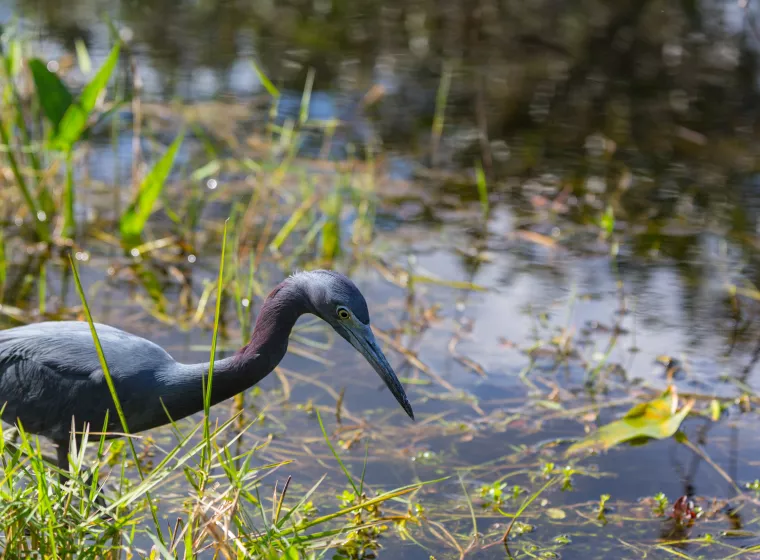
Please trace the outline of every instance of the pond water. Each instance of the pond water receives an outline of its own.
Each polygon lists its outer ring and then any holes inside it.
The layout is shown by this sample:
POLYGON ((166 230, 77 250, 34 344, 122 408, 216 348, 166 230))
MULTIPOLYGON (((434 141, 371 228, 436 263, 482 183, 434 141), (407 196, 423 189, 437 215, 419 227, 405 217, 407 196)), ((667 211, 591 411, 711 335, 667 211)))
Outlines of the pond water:
MULTIPOLYGON (((228 2, 33 2, 0 0, 0 24, 16 16, 40 56, 63 61, 83 39, 97 68, 112 45, 103 12, 115 21, 141 79, 146 112, 159 112, 178 97, 188 104, 214 138, 256 136, 269 115, 254 60, 283 92, 276 123, 297 117, 312 69, 311 119, 343 121, 328 151, 320 133, 300 146, 297 173, 323 173, 313 160, 327 156, 337 165, 356 154, 376 153, 379 197, 372 262, 351 263, 351 275, 365 294, 392 363, 404 381, 418 421, 411 424, 363 360, 340 340, 320 352, 295 339, 280 376, 270 375, 245 397, 249 416, 264 411, 266 418, 243 436, 244 446, 275 436, 256 456, 261 463, 293 458, 276 476, 293 475, 295 488, 307 489, 327 471, 325 495, 341 493, 346 484, 325 446, 312 406, 334 407, 341 390, 343 423, 327 417, 328 430, 345 444, 341 453, 352 472, 360 474, 367 442, 366 484, 374 491, 449 476, 415 495, 429 519, 445 527, 451 539, 423 523, 415 542, 383 536, 380 558, 505 557, 499 538, 509 522, 490 504, 487 488, 505 481, 505 495, 517 485, 533 493, 544 483, 536 474, 547 461, 564 467, 567 443, 668 387, 665 362, 679 366, 673 380, 681 393, 697 397, 699 411, 682 426, 702 455, 671 438, 638 446, 623 446, 575 462, 571 488, 547 490, 525 514, 526 532, 513 539, 515 557, 608 558, 674 558, 673 540, 686 557, 726 558, 760 542, 757 497, 744 486, 760 478, 757 422, 758 298, 758 84, 756 7, 727 2, 534 2, 265 2, 250 6, 228 2), (672 502, 686 494, 707 512, 690 531, 679 532, 668 517, 652 515, 652 497, 661 492, 672 502), (488 178, 489 209, 484 221, 472 168, 478 160, 488 178), (391 282, 383 263, 419 277, 412 288, 391 282), (713 423, 705 409, 713 396, 728 403, 720 421, 713 423), (449 84, 443 123, 435 118, 443 84, 449 84), (597 514, 601 495, 610 494, 606 516, 597 514), (481 539, 469 551, 474 516, 481 539), (704 535, 713 534, 723 544, 705 546, 704 535)), ((170 307, 159 312, 139 274, 129 276, 130 261, 95 236, 114 210, 110 190, 79 199, 80 246, 89 253, 82 270, 95 319, 157 341, 180 361, 202 361, 209 355, 209 325, 186 328, 165 318, 182 313, 182 291, 202 292, 204 280, 215 281, 219 258, 219 225, 233 203, 249 198, 234 175, 223 175, 200 223, 208 227, 198 255, 175 266, 184 280, 146 258, 145 267, 170 307)), ((120 180, 132 166, 132 131, 127 125, 114 142, 105 132, 94 139, 81 177, 121 189, 120 180)), ((4 302, 30 314, 36 310, 38 262, 15 245, 4 302)), ((47 314, 64 316, 79 299, 63 263, 51 262, 47 267, 47 314)), ((225 313, 221 355, 230 354, 244 339, 232 304, 225 313)), ((160 505, 168 521, 182 497, 182 488, 169 488, 160 505)), ((203 137, 187 142, 181 163, 192 171, 203 137)), ((176 113, 156 128, 158 137, 176 134, 176 113)), ((159 445, 172 437, 168 428, 152 434, 159 445)), ((504 499, 501 509, 514 513, 520 500, 504 499)), ((234 411, 231 402, 214 409, 223 418, 234 411)), ((282 273, 273 272, 261 281, 273 287, 282 273)), ((323 343, 326 331, 303 333, 323 343)), ((345 232, 355 226, 354 214, 345 217, 345 232)), ((179 204, 184 191, 174 190, 169 198, 179 204)), ((70 81, 82 79, 73 62, 70 81)))

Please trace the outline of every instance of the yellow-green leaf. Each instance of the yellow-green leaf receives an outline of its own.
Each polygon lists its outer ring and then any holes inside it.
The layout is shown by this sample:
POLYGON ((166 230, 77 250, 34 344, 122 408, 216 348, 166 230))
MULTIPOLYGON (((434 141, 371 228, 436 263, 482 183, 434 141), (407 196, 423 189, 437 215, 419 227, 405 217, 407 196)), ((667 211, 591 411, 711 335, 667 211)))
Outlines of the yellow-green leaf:
POLYGON ((716 422, 720 420, 722 413, 722 408, 720 402, 716 399, 712 399, 710 405, 710 413, 712 420, 716 422))
POLYGON ((545 513, 548 517, 554 520, 561 520, 566 518, 566 513, 564 510, 557 508, 548 508, 545 513))
POLYGON ((572 454, 587 449, 605 450, 621 443, 642 438, 666 439, 676 433, 682 422, 692 408, 694 401, 689 401, 678 411, 678 398, 675 387, 671 387, 658 397, 648 402, 638 404, 629 410, 623 418, 601 427, 595 432, 569 448, 566 454, 572 454))
POLYGON ((118 42, 112 49, 104 64, 87 86, 83 90, 76 102, 70 104, 62 118, 53 142, 60 148, 66 148, 78 141, 87 126, 87 122, 95 107, 98 98, 107 85, 119 59, 120 46, 118 42))

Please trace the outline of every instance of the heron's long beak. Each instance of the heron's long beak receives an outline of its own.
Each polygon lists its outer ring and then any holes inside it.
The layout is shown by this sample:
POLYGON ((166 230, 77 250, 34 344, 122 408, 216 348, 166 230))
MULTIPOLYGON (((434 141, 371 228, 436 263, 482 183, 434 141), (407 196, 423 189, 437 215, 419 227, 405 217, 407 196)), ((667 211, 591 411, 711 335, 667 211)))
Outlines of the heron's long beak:
POLYGON ((347 339, 367 360, 377 372, 398 402, 411 419, 414 420, 414 414, 403 387, 377 343, 370 327, 357 322, 353 325, 346 327, 347 339))

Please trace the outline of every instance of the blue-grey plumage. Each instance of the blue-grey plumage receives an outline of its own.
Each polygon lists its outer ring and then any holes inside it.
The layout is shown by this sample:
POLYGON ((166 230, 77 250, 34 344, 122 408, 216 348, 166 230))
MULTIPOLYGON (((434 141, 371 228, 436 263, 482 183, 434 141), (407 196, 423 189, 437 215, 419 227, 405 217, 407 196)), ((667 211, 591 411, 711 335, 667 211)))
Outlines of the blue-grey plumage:
MULTIPOLYGON (((108 410, 108 431, 120 432, 121 428, 87 322, 62 321, 33 324, 0 331, 0 406, 5 405, 1 419, 9 423, 19 422, 27 432, 47 436, 59 446, 59 466, 64 469, 73 418, 78 432, 88 423, 91 431, 101 431, 108 410)), ((285 355, 291 330, 300 314, 311 313, 321 318, 364 355, 411 418, 413 413, 403 388, 374 339, 366 302, 357 287, 345 276, 331 271, 320 270, 295 274, 278 285, 262 305, 250 342, 233 356, 215 362, 211 400, 213 405, 246 390, 270 373, 285 355)), ((202 380, 208 373, 209 363, 179 364, 161 347, 143 338, 106 325, 96 324, 96 329, 130 432, 136 433, 175 421, 203 409, 202 380)))

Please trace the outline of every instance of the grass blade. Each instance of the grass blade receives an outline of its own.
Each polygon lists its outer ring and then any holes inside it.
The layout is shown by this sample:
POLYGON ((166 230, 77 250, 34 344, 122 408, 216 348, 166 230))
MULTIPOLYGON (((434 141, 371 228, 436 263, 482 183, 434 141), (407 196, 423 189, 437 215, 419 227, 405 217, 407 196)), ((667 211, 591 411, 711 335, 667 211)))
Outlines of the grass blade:
POLYGON ((7 276, 7 262, 5 246, 5 239, 2 230, 0 230, 0 303, 3 299, 4 292, 7 276))
MULTIPOLYGON (((69 259, 76 286, 91 333, 95 347, 104 376, 121 424, 124 433, 130 434, 125 414, 118 397, 114 383, 96 330, 79 275, 78 270, 70 254, 69 259)), ((140 464, 139 457, 134 446, 132 438, 127 437, 133 459, 137 468, 141 481, 146 480, 140 464)), ((163 543, 163 537, 156 511, 153 505, 150 495, 146 493, 154 523, 159 538, 163 543)))
POLYGON ((330 441, 322 420, 319 410, 315 410, 323 436, 332 453, 348 480, 354 491, 355 495, 359 498, 361 494, 354 482, 351 475, 330 441))
POLYGON ((141 184, 136 198, 121 217, 120 228, 123 242, 126 248, 132 248, 139 244, 142 232, 157 200, 173 167, 175 159, 185 134, 181 132, 170 146, 166 152, 150 171, 141 184))
MULTIPOLYGON (((553 477, 538 490, 524 501, 513 516, 502 538, 502 542, 507 546, 508 539, 514 525, 517 520, 522 514, 542 493, 559 480, 559 477, 553 477)), ((499 509, 498 511, 502 514, 508 517, 509 515, 499 509)))
POLYGON ((217 286, 217 296, 213 330, 211 347, 209 368, 207 380, 203 384, 204 408, 204 438, 207 442, 206 451, 206 457, 209 463, 211 458, 210 435, 210 423, 209 416, 210 412, 214 364, 216 355, 219 325, 221 313, 222 300, 224 283, 224 269, 226 249, 228 220, 226 220, 224 225, 222 245, 217 286))
POLYGON ((118 62, 121 44, 117 43, 112 49, 108 57, 102 67, 82 92, 76 103, 70 104, 60 122, 54 141, 59 147, 68 147, 78 141, 87 126, 87 122, 95 107, 98 98, 106 86, 118 62))
POLYGON ((65 176, 64 199, 63 210, 63 227, 62 236, 66 239, 71 239, 75 232, 75 219, 74 210, 75 194, 74 183, 73 160, 73 150, 71 146, 66 148, 65 158, 65 165, 66 169, 65 176))
POLYGON ((487 221, 490 209, 488 195, 486 179, 482 164, 478 161, 475 168, 476 176, 476 182, 482 210, 483 220, 487 221))
POLYGON ((262 85, 266 90, 273 98, 278 99, 281 95, 279 91, 276 87, 271 81, 264 73, 256 62, 252 60, 252 66, 258 77, 262 85))
POLYGON ((0 118, 0 140, 8 148, 6 154, 17 185, 25 202, 35 224, 35 228, 38 238, 42 241, 46 242, 50 240, 50 233, 48 223, 40 219, 42 217, 38 211, 36 203, 28 188, 24 177, 19 166, 10 144, 10 138, 4 123, 0 118))
POLYGON ((75 47, 77 58, 78 64, 81 72, 86 75, 92 71, 92 65, 91 61, 87 47, 85 43, 82 39, 75 39, 75 47))

